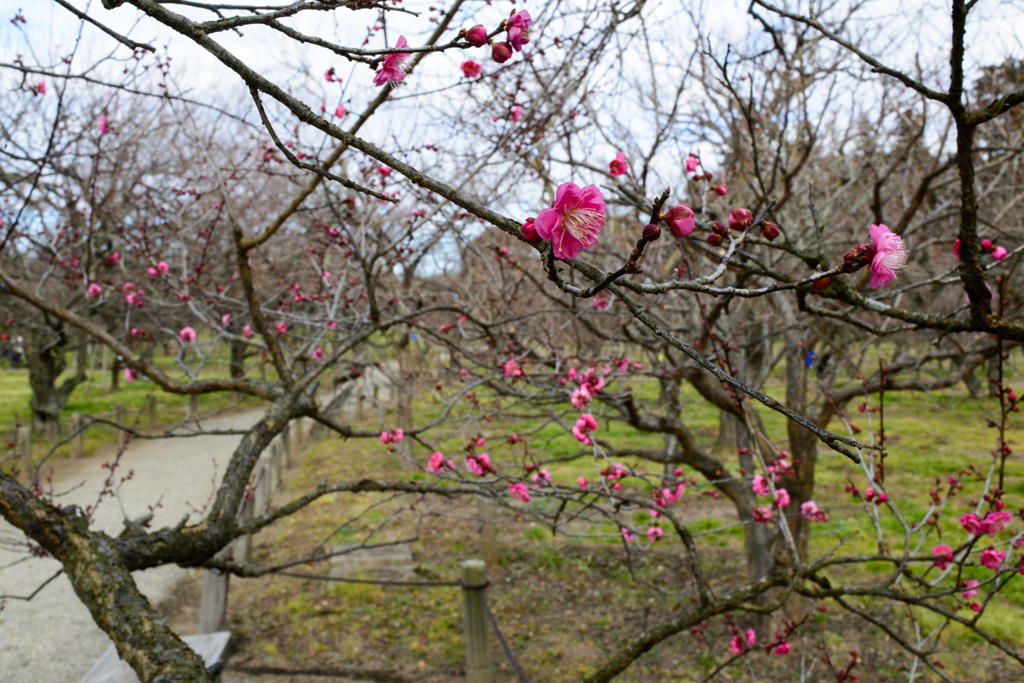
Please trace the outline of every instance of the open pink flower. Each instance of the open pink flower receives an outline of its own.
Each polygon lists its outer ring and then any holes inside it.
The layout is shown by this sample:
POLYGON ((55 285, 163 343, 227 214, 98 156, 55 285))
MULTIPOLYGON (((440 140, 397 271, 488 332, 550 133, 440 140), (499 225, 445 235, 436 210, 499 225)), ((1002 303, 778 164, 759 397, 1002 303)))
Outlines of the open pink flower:
POLYGON ((597 242, 598 236, 605 224, 606 205, 601 191, 595 186, 591 185, 581 188, 569 181, 559 186, 553 206, 540 212, 534 223, 538 233, 543 239, 550 240, 553 246, 555 257, 563 259, 572 259, 577 257, 581 250, 592 248, 597 242))
POLYGON ((342 118, 346 115, 347 111, 343 105, 339 104, 336 108, 334 115, 338 118, 342 118))
POLYGON ((647 535, 650 541, 655 542, 659 540, 663 537, 663 530, 659 527, 652 527, 654 526, 648 528, 647 535))
MULTIPOLYGON (((491 465, 488 453, 482 453, 478 455, 471 454, 466 456, 466 464, 468 469, 474 474, 478 476, 484 476, 487 472, 491 470, 491 465)), ((525 490, 525 483, 522 485, 525 490)))
POLYGON ((98 131, 101 136, 106 134, 108 129, 108 121, 106 116, 102 115, 97 118, 97 127, 98 131))
POLYGON ((252 338, 254 334, 250 325, 245 325, 242 329, 242 334, 247 338, 252 338))
POLYGON ((443 455, 440 451, 436 451, 431 455, 428 466, 431 470, 437 473, 441 472, 444 468, 444 460, 443 455))
POLYGON ((88 286, 87 290, 88 294, 91 298, 99 298, 102 293, 102 288, 99 284, 93 283, 88 286))
POLYGON ((189 343, 193 342, 196 338, 196 333, 194 329, 190 326, 186 326, 179 331, 179 336, 181 340, 185 343, 189 343))
POLYGON ((572 430, 573 436, 579 441, 586 445, 591 445, 592 441, 588 435, 597 429, 597 422, 591 413, 583 413, 576 422, 572 430))
POLYGON ((686 162, 685 168, 687 173, 691 173, 695 171, 699 163, 697 157, 691 154, 687 157, 686 162))
POLYGON ((169 268, 168 264, 164 261, 159 261, 156 267, 158 271, 161 275, 165 275, 169 272, 169 268))
POLYGON ((511 108, 511 113, 512 119, 514 123, 518 123, 521 118, 522 114, 522 108, 520 105, 516 105, 511 108))
POLYGON ((126 382, 131 383, 135 381, 136 377, 134 370, 130 368, 124 368, 124 377, 126 382))
POLYGON ((320 348, 316 348, 312 353, 312 358, 315 362, 320 363, 324 362, 325 356, 325 352, 320 348))
POLYGON ((906 263, 907 251, 902 239, 884 225, 870 225, 869 229, 876 251, 870 266, 871 271, 870 288, 875 289, 897 278, 896 271, 904 267, 906 263))
MULTIPOLYGON (((405 73, 402 68, 405 62, 409 57, 410 53, 401 53, 397 52, 386 55, 383 60, 381 68, 376 74, 373 80, 374 86, 382 86, 388 83, 397 83, 402 81, 405 77, 405 73)), ((400 36, 395 45, 395 49, 399 49, 408 46, 408 42, 404 36, 400 36)))
POLYGON ((525 483, 509 484, 509 492, 512 497, 524 503, 530 503, 531 497, 525 483))
POLYGON ((766 478, 762 475, 755 475, 752 482, 752 488, 755 494, 762 496, 769 496, 770 492, 766 478))
POLYGON ((619 151, 614 159, 609 164, 609 171, 611 176, 618 176, 626 173, 628 168, 623 152, 619 151))
POLYGON ((787 641, 783 639, 774 649, 774 653, 779 656, 784 656, 790 652, 791 647, 787 641))
POLYGON ((481 72, 481 65, 473 60, 467 60, 461 64, 461 69, 465 77, 470 78, 475 78, 479 76, 481 72))
POLYGON ((780 508, 788 506, 791 501, 790 496, 785 488, 776 488, 775 502, 780 508))
POLYGON ((993 571, 998 571, 1004 560, 1005 556, 1005 552, 1000 550, 995 550, 990 548, 983 551, 981 554, 980 560, 983 566, 993 571))
POLYGON ((953 556, 951 548, 948 545, 942 544, 934 547, 932 553, 935 558, 934 563, 939 569, 945 569, 953 560, 953 556))
POLYGON ((529 42, 529 28, 532 24, 532 20, 527 10, 523 10, 512 15, 506 24, 508 31, 508 41, 516 52, 522 51, 522 46, 529 42))
POLYGON ((979 589, 976 587, 980 584, 977 580, 971 579, 965 585, 962 595, 965 600, 975 597, 979 593, 979 589))

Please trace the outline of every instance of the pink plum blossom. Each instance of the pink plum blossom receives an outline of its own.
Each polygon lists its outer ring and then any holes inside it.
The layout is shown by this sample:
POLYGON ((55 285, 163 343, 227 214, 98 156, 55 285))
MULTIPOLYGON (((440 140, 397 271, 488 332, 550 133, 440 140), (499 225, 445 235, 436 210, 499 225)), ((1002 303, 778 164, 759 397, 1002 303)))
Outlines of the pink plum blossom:
POLYGON ((647 531, 647 535, 650 541, 655 542, 661 539, 663 535, 663 530, 659 527, 650 527, 647 531))
POLYGON ((996 246, 993 250, 991 254, 994 259, 998 261, 1005 259, 1008 253, 1007 249, 1001 246, 996 246))
MULTIPOLYGON (((406 60, 409 58, 410 54, 406 53, 395 52, 384 57, 381 68, 376 74, 373 80, 374 85, 379 87, 389 83, 399 83, 404 79, 405 73, 402 68, 406 60)), ((408 46, 408 43, 404 35, 399 37, 395 45, 395 49, 400 49, 408 46)))
POLYGON ((279 334, 284 334, 286 333, 288 329, 287 324, 286 324, 282 322, 276 325, 276 329, 279 334))
POLYGON ((481 65, 473 60, 467 60, 461 64, 461 70, 466 78, 475 78, 479 76, 481 72, 481 65))
POLYGON ((439 451, 435 451, 430 458, 428 466, 433 472, 438 473, 442 471, 444 467, 444 459, 443 454, 439 451))
POLYGON ((393 439, 395 443, 401 442, 404 438, 404 430, 401 428, 396 428, 393 433, 393 439))
POLYGON ((592 441, 588 435, 597 429, 597 422, 591 413, 583 413, 576 422, 571 432, 575 438, 586 445, 591 445, 592 441))
POLYGON ((661 217, 668 227, 672 235, 677 238, 685 237, 691 234, 695 228, 694 212, 686 205, 680 204, 672 207, 664 214, 661 217))
POLYGON ((942 544, 934 547, 932 551, 933 558, 935 556, 934 564, 940 569, 945 569, 953 560, 952 550, 948 545, 942 544))
POLYGON ((609 173, 613 176, 618 176, 626 173, 628 168, 623 152, 619 151, 614 159, 609 164, 609 173))
POLYGON ((568 181, 558 187, 552 208, 541 211, 535 220, 535 226, 539 235, 544 239, 551 241, 556 257, 562 259, 575 259, 581 251, 595 246, 598 236, 605 224, 606 205, 601 191, 593 184, 582 188, 568 181))
POLYGON ((583 477, 578 477, 577 481, 580 488, 586 488, 587 486, 587 480, 583 477))
POLYGON ((221 319, 221 322, 223 327, 227 327, 229 325, 231 318, 231 314, 224 314, 221 319))
POLYGON ((383 444, 389 444, 392 440, 392 436, 390 432, 386 431, 382 431, 380 435, 380 439, 383 444))
POLYGON ((753 477, 752 488, 754 493, 760 496, 769 496, 770 492, 766 478, 762 475, 756 475, 753 477))
POLYGON ((686 172, 691 173, 695 171, 699 163, 697 157, 691 154, 687 157, 686 162, 686 172))
MULTIPOLYGON (((474 474, 478 476, 484 476, 491 468, 489 456, 486 452, 478 455, 469 454, 466 458, 466 464, 468 469, 474 474)), ((522 485, 525 490, 525 483, 522 485)))
POLYGON ((635 539, 635 535, 626 527, 621 527, 621 534, 624 541, 628 543, 635 539))
POLYGON ((531 497, 528 491, 526 484, 522 483, 516 483, 514 484, 509 484, 509 494, 515 499, 525 503, 530 503, 531 497))
POLYGON ((158 271, 161 275, 165 275, 169 272, 169 268, 168 264, 164 261, 159 261, 156 267, 158 271))
POLYGON ((771 513, 768 507, 755 507, 752 511, 753 520, 758 523, 768 523, 771 519, 771 513))
POLYGON ((318 363, 322 363, 325 359, 325 352, 320 348, 316 348, 312 353, 312 359, 318 363))
POLYGON ((712 188, 716 195, 722 196, 726 195, 728 191, 726 185, 716 185, 712 188))
POLYGON ((511 116, 514 123, 518 123, 521 118, 522 114, 522 107, 519 105, 514 105, 511 110, 511 116))
POLYGON ((870 288, 875 289, 896 279, 896 271, 906 266, 907 251, 902 238, 894 233, 887 226, 883 225, 870 225, 869 230, 876 251, 870 266, 871 272, 870 288))
POLYGON ((776 489, 776 493, 774 501, 780 508, 788 506, 791 500, 787 490, 783 488, 776 489))
POLYGON ((245 325, 242 329, 243 336, 247 338, 253 338, 254 334, 250 325, 245 325))
POLYGON ((976 587, 980 584, 977 580, 971 579, 965 585, 965 587, 962 593, 963 598, 967 600, 974 597, 979 593, 979 589, 976 587))
POLYGON ((993 571, 998 571, 1002 564, 1005 558, 1005 552, 1000 550, 995 550, 990 548, 982 551, 980 559, 982 565, 993 571))
POLYGON ((523 10, 512 15, 506 23, 508 34, 508 41, 512 48, 517 52, 521 51, 523 46, 529 42, 529 28, 532 24, 532 20, 527 10, 523 10))
POLYGON ((93 283, 88 286, 87 290, 88 294, 91 298, 99 298, 102 293, 102 288, 99 284, 93 283))
POLYGON ((774 653, 779 656, 783 656, 789 653, 791 648, 789 644, 785 639, 774 648, 774 653))
POLYGON ((108 129, 108 121, 106 116, 100 115, 97 120, 97 128, 100 135, 102 136, 106 134, 108 129))
POLYGON ((334 116, 338 118, 343 118, 347 113, 347 111, 343 105, 339 104, 336 108, 335 113, 334 111, 334 116))
POLYGON ((126 382, 130 383, 134 382, 136 378, 134 370, 130 368, 124 368, 124 377, 126 382))
POLYGON ((45 94, 46 92, 46 85, 45 81, 41 81, 38 85, 36 89, 39 94, 45 94))
POLYGON ((196 333, 194 329, 190 326, 186 326, 179 331, 179 336, 182 341, 187 344, 193 342, 196 338, 196 333))

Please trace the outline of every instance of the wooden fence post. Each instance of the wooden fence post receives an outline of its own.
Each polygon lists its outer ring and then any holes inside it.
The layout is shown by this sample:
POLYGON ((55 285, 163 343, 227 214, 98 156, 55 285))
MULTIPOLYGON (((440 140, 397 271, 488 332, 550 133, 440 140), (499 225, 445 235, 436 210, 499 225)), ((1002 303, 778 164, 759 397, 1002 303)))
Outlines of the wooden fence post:
POLYGON ((70 457, 74 459, 83 457, 84 453, 84 427, 85 421, 82 414, 77 412, 72 414, 70 425, 72 436, 70 444, 70 457))
MULTIPOLYGON (((230 574, 226 572, 219 572, 212 570, 206 570, 204 576, 197 634, 220 632, 224 629, 226 618, 229 581, 230 574)), ((220 559, 231 558, 231 545, 214 556, 220 559)))
POLYGON ((17 456, 12 467, 16 470, 16 480, 21 484, 26 487, 30 486, 32 479, 33 472, 31 448, 31 429, 28 425, 17 428, 16 435, 16 450, 17 456))
POLYGON ((480 540, 481 556, 488 566, 492 568, 497 567, 498 555, 495 518, 496 514, 495 506, 488 501, 478 498, 478 516, 480 523, 480 540))
POLYGON ((488 634, 489 626, 483 602, 483 591, 487 583, 487 565, 482 559, 465 560, 461 566, 461 577, 463 601, 463 625, 466 653, 466 683, 493 683, 493 671, 488 634))

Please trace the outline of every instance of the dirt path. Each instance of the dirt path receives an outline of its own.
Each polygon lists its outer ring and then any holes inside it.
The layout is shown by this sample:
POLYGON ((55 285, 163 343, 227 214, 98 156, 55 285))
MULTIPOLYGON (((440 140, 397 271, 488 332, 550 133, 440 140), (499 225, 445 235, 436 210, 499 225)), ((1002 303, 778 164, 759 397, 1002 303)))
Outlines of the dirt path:
MULTIPOLYGON (((117 483, 131 471, 131 478, 120 485, 118 499, 106 497, 94 516, 93 527, 114 534, 120 533, 125 519, 138 519, 155 506, 153 527, 174 526, 187 514, 198 516, 209 499, 240 436, 206 434, 189 438, 133 442, 127 448, 117 473, 117 483)), ((0 680, 10 683, 76 682, 111 643, 73 592, 67 579, 62 574, 30 601, 9 600, 0 615, 0 680)), ((0 519, 0 594, 28 595, 61 567, 54 559, 25 559, 24 535, 0 519)), ((110 471, 101 466, 110 458, 110 454, 54 463, 54 491, 69 491, 59 499, 63 504, 94 505, 110 471)), ((154 604, 170 598, 175 587, 186 571, 175 566, 166 566, 134 574, 140 588, 154 604)), ((207 431, 247 429, 260 417, 260 409, 204 421, 203 426, 207 431)))

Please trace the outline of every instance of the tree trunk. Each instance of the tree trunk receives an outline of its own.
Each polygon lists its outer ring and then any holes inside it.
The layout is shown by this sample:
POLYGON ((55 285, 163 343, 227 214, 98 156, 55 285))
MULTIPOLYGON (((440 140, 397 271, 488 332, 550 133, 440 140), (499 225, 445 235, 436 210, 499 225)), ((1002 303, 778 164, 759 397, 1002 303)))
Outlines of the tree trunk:
POLYGON ((59 432, 60 414, 64 408, 71 393, 75 387, 85 381, 84 365, 78 364, 76 374, 57 386, 57 380, 66 368, 65 353, 68 342, 63 323, 44 320, 44 324, 30 326, 25 345, 25 356, 29 371, 29 380, 32 393, 30 402, 34 432, 52 437, 59 432))
POLYGON ((229 369, 231 377, 238 378, 243 377, 245 373, 245 353, 247 348, 246 344, 239 340, 232 339, 229 343, 230 357, 229 369))

